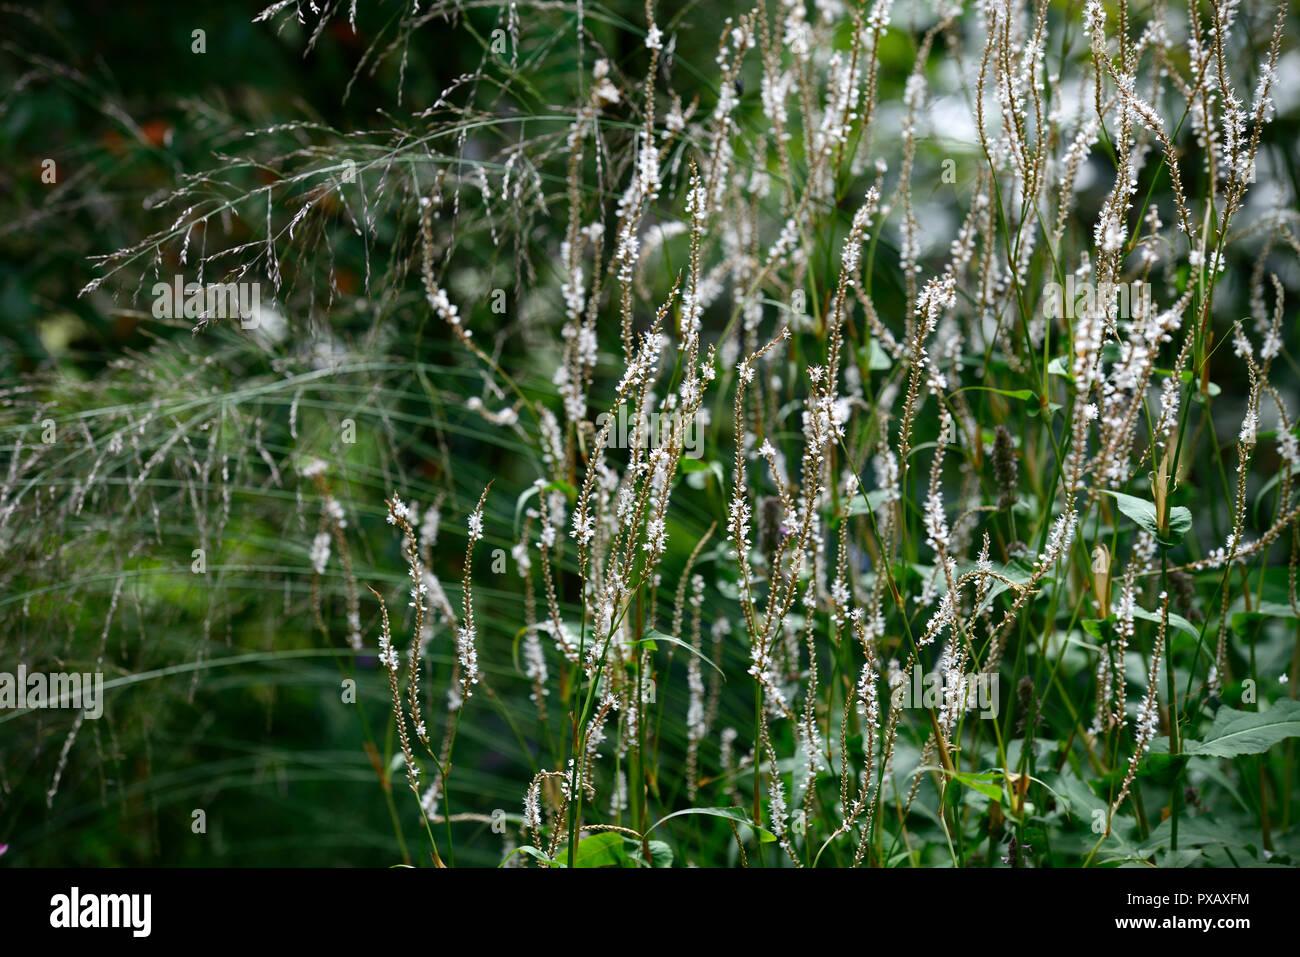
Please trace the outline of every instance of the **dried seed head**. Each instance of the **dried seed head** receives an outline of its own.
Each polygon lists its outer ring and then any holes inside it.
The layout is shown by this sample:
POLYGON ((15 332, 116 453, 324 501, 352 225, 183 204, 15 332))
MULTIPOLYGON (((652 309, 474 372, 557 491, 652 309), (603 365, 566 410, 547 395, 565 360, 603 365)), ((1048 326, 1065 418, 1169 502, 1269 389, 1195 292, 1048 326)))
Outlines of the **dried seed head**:
POLYGON ((1034 683, 1032 677, 1024 675, 1017 684, 1017 698, 1019 709, 1019 716, 1016 727, 1016 734, 1024 734, 1027 730, 1031 730, 1038 724, 1038 717, 1034 683))
POLYGON ((1000 494, 998 505, 1001 509, 1009 508, 1015 503, 1018 480, 1018 467, 1011 433, 1005 426, 999 425, 995 431, 995 441, 993 453, 993 461, 994 475, 1000 494))
POLYGON ((1202 619, 1202 615, 1195 605, 1195 584, 1191 575, 1181 570, 1171 570, 1168 575, 1168 580, 1173 589, 1176 604, 1181 614, 1192 622, 1198 622, 1202 619))

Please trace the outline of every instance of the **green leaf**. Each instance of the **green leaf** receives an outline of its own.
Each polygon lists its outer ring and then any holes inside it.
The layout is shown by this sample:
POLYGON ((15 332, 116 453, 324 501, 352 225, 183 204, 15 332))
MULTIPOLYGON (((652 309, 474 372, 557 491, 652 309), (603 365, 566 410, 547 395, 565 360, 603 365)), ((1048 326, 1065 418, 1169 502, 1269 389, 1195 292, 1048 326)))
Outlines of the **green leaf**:
MULTIPOLYGON (((1221 388, 1217 383, 1209 382, 1207 391, 1210 397, 1216 397, 1221 394, 1221 388)), ((1185 384, 1190 384, 1193 380, 1193 374, 1191 370, 1184 370, 1180 375, 1180 381, 1185 384)), ((1193 400, 1203 400, 1202 393, 1198 383, 1198 387, 1193 394, 1193 400)))
POLYGON ((688 643, 674 636, 652 629, 646 636, 638 640, 635 644, 648 644, 653 651, 660 641, 681 647, 707 664, 725 678, 725 674, 716 664, 701 652, 688 643))
POLYGON ((1234 631, 1240 632, 1250 623, 1263 617, 1286 618, 1295 618, 1296 614, 1293 608, 1288 604, 1263 600, 1248 611, 1240 608, 1231 612, 1230 623, 1234 631))
MULTIPOLYGON (((1201 847, 1219 845, 1235 845, 1247 843, 1248 839, 1239 829, 1221 821, 1216 821, 1207 815, 1188 815, 1179 822, 1178 841, 1180 847, 1201 847)), ((1149 853, 1170 846, 1172 839, 1172 821, 1167 818, 1152 830, 1149 837, 1139 847, 1140 852, 1149 853)))
POLYGON ((713 462, 698 458, 683 456, 680 461, 679 466, 682 472, 686 474, 703 471, 708 471, 713 462))
POLYGON ((1116 501, 1120 511, 1141 527, 1154 534, 1158 532, 1157 525, 1157 515, 1154 503, 1147 500, 1116 491, 1107 491, 1116 501))
POLYGON ((1106 801, 1096 795, 1087 784, 1077 774, 1072 767, 1066 765, 1058 776, 1052 792, 1064 801, 1066 811, 1078 821, 1090 827, 1094 817, 1093 811, 1108 811, 1109 807, 1106 801))
POLYGON ((1168 529, 1162 533, 1157 525, 1157 514, 1155 504, 1148 500, 1120 492, 1107 490, 1106 494, 1110 495, 1116 500, 1119 510, 1141 527, 1157 537, 1165 545, 1173 544, 1192 527, 1192 514, 1187 507, 1177 506, 1170 509, 1168 517, 1168 529))
POLYGON ((659 820, 646 831, 647 835, 661 825, 674 818, 687 815, 703 815, 723 818, 752 828, 758 833, 762 843, 774 843, 777 839, 776 835, 762 827, 754 824, 744 809, 737 807, 723 808, 716 807, 712 808, 687 808, 669 815, 659 820))
POLYGON ((705 480, 708 474, 712 474, 717 480, 720 488, 724 485, 725 474, 722 466, 717 460, 706 460, 685 455, 679 460, 679 469, 687 478, 688 483, 694 488, 703 488, 705 480))
MULTIPOLYGON (((672 866, 674 854, 671 848, 667 843, 657 840, 648 841, 651 862, 649 866, 656 868, 668 868, 672 866)), ((639 864, 643 863, 643 854, 641 843, 632 837, 625 837, 629 858, 639 864)))
POLYGON ((1175 851, 1164 849, 1160 850, 1157 866, 1161 867, 1182 869, 1191 867, 1198 863, 1203 856, 1203 851, 1198 847, 1175 851))
POLYGON ((1174 755, 1168 753, 1168 741, 1166 736, 1164 752, 1159 752, 1154 749, 1143 758, 1139 769, 1138 776, 1144 778, 1153 778, 1162 783, 1170 783, 1171 776, 1179 774, 1190 758, 1185 752, 1174 755))
POLYGON ((975 391, 991 392, 1005 397, 1017 399, 1023 401, 1037 400, 1037 394, 1033 391, 1028 389, 1010 390, 984 386, 965 386, 956 392, 975 391))
POLYGON ((1225 705, 1220 708, 1204 741, 1190 742, 1186 753, 1198 757, 1235 757, 1241 755, 1263 753, 1275 744, 1287 738, 1300 737, 1300 701, 1287 698, 1277 702, 1268 711, 1246 712, 1237 710, 1225 705))
POLYGON ((1057 356, 1050 361, 1047 367, 1048 374, 1061 376, 1073 382, 1072 375, 1064 357, 1057 356))
MULTIPOLYGON (((1168 612, 1168 624, 1186 633, 1199 640, 1200 630, 1186 618, 1173 612, 1168 612)), ((1161 617, 1159 613, 1150 611, 1134 606, 1133 611, 1133 618, 1159 623, 1161 617)))
MULTIPOLYGON (((1017 585, 1026 585, 1033 574, 1012 561, 1006 564, 994 564, 991 570, 998 573, 1009 581, 1017 585)), ((992 607, 995 599, 1014 586, 1000 579, 992 579, 979 610, 992 607)), ((974 563, 964 568, 963 573, 978 569, 974 563)), ((1039 580, 1045 582, 1052 581, 1050 577, 1045 576, 1039 580)))
POLYGON ((502 862, 503 867, 515 854, 524 854, 532 857, 547 866, 563 866, 562 864, 558 864, 543 852, 534 846, 529 845, 526 845, 515 848, 502 862))
POLYGON ((527 502, 540 491, 563 491, 570 501, 576 500, 578 492, 576 488, 567 482, 557 480, 540 487, 534 484, 525 489, 517 498, 514 516, 514 527, 517 533, 519 528, 520 520, 527 502))
POLYGON ((574 861, 575 868, 621 867, 625 865, 628 859, 623 847, 623 836, 615 832, 603 832, 583 838, 579 841, 574 861))
POLYGON ((873 513, 881 507, 891 493, 885 489, 876 489, 869 492, 864 496, 861 492, 857 494, 851 499, 847 509, 848 516, 873 513))
POLYGON ((1180 537, 1190 529, 1192 524, 1192 512, 1184 506, 1174 506, 1169 513, 1169 530, 1180 537))
POLYGON ((997 802, 1001 802, 1003 796, 1002 775, 996 772, 985 772, 976 774, 972 772, 960 772, 952 775, 954 779, 969 788, 997 802))
MULTIPOLYGON (((1099 640, 1105 640, 1109 637, 1103 629, 1103 623, 1114 623, 1118 617, 1113 613, 1110 617, 1104 620, 1092 618, 1084 619, 1080 621, 1081 626, 1086 633, 1099 640)), ((1184 617, 1171 611, 1168 615, 1168 625, 1193 637, 1199 639, 1200 631, 1194 624, 1184 617)), ((1153 622, 1158 624, 1160 620, 1160 613, 1150 611, 1134 605, 1133 612, 1133 618, 1153 622)))
POLYGON ((883 371, 891 368, 892 363, 888 354, 873 337, 870 342, 870 354, 868 364, 869 371, 883 371))
POLYGON ((1100 641, 1105 640, 1106 636, 1102 631, 1103 620, 1094 618, 1081 619, 1080 624, 1085 632, 1100 641))

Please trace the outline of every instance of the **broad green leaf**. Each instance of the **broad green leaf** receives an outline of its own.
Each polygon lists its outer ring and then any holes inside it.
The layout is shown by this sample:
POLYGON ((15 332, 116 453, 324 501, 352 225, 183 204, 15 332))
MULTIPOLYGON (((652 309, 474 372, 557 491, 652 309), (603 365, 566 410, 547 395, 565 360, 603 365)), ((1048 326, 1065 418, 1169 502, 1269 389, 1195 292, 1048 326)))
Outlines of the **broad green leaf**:
POLYGON ((1109 491, 1105 492, 1114 498, 1120 511, 1141 527, 1154 534, 1158 534, 1156 509, 1153 502, 1121 492, 1109 491))
MULTIPOLYGON (((1183 616, 1173 612, 1168 612, 1168 625, 1198 639, 1201 631, 1191 622, 1183 616)), ((1086 633, 1100 640, 1105 640, 1108 636, 1103 629, 1103 619, 1087 618, 1079 622, 1086 633)), ((1160 613, 1150 611, 1134 605, 1133 612, 1133 618, 1156 623, 1160 622, 1160 613)), ((1105 622, 1114 623, 1117 615, 1113 614, 1105 622)))
POLYGON ((1192 527, 1192 515, 1189 509, 1183 506, 1175 506, 1168 511, 1168 529, 1162 534, 1157 525, 1157 516, 1155 504, 1149 500, 1115 491, 1107 490, 1106 494, 1110 495, 1116 500, 1119 510, 1142 528, 1154 535, 1165 544, 1175 544, 1177 540, 1192 527))
POLYGON ((1297 618, 1295 611, 1289 604, 1269 601, 1264 601, 1257 604, 1248 611, 1239 607, 1231 613, 1230 622, 1232 629, 1239 632, 1248 624, 1262 617, 1285 618, 1297 618))
POLYGON ((1174 851, 1166 849, 1160 852, 1156 866, 1170 868, 1187 868, 1196 865, 1203 856, 1203 852, 1199 847, 1174 851))
MULTIPOLYGON (((1066 812, 1091 833, 1091 839, 1099 839, 1104 830, 1104 823, 1109 813, 1109 806, 1106 800, 1098 796, 1078 775, 1072 767, 1067 764, 1055 780, 1055 787, 1049 788, 1055 796, 1064 803, 1066 812)), ((1126 835, 1133 826, 1132 820, 1118 811, 1111 819, 1111 833, 1106 839, 1107 852, 1103 860, 1126 860, 1136 854, 1126 835)))
POLYGON ((1199 757, 1233 757, 1241 755, 1262 753, 1281 740, 1300 736, 1300 701, 1287 698, 1277 702, 1267 711, 1249 712, 1239 711, 1225 705, 1220 708, 1210 729, 1202 741, 1188 743, 1187 754, 1199 757))
POLYGON ((850 516, 873 513, 883 505, 890 494, 889 490, 881 489, 874 489, 865 495, 858 493, 851 499, 846 513, 850 516))
POLYGON ((1093 812, 1099 810, 1104 812, 1108 810, 1108 805, 1105 800, 1097 796, 1068 764, 1056 778, 1056 786, 1052 789, 1054 794, 1063 799, 1069 814, 1082 823, 1090 826, 1094 818, 1093 812))
MULTIPOLYGON (((583 838, 579 841, 574 861, 575 868, 585 868, 616 867, 623 866, 628 860, 623 848, 623 836, 615 832, 603 832, 583 838)), ((561 855, 562 859, 568 857, 566 853, 561 855)))
POLYGON ((1169 530, 1180 537, 1192 527, 1192 512, 1185 506, 1174 506, 1169 513, 1169 530))
POLYGON ((995 801, 1001 802, 1003 796, 1002 775, 995 772, 974 773, 970 772, 960 772, 952 775, 954 779, 969 788, 995 801))
MULTIPOLYGON (((665 842, 657 840, 647 840, 650 854, 650 866, 654 868, 667 868, 672 866, 674 856, 671 847, 665 842)), ((628 857, 639 864, 643 863, 643 853, 640 841, 630 837, 625 837, 628 857)))
MULTIPOLYGON (((1025 585, 1030 579, 1032 573, 1015 563, 1000 564, 994 563, 990 570, 1018 585, 1025 585)), ((988 580, 988 587, 980 609, 991 607, 995 598, 1013 586, 998 578, 988 580)), ((924 577, 929 578, 933 572, 933 566, 916 566, 916 570, 924 577)), ((963 563, 960 570, 962 575, 978 570, 978 566, 973 563, 963 563)), ((1043 578, 1044 582, 1052 580, 1049 578, 1043 578)))
MULTIPOLYGON (((1206 815, 1186 815, 1179 821, 1178 840, 1179 848, 1245 844, 1248 839, 1239 829, 1221 821, 1217 821, 1206 815)), ((1140 852, 1149 853, 1170 846, 1172 835, 1172 821, 1166 817, 1152 830, 1149 837, 1139 845, 1140 852)))

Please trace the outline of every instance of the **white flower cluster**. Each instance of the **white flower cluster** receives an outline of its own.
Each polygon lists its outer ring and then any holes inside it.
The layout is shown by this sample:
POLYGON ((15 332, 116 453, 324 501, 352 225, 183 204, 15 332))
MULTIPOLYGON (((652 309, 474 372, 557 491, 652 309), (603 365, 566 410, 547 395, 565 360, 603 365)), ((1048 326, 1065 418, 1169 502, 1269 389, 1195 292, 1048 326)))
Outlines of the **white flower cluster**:
POLYGON ((450 325, 462 333, 467 338, 472 336, 471 330, 463 329, 458 307, 451 302, 445 290, 440 287, 433 287, 427 294, 428 301, 436 314, 450 325))
POLYGON ((330 544, 331 539, 329 533, 323 531, 316 534, 314 538, 310 554, 310 558, 315 574, 319 575, 323 574, 328 563, 331 549, 330 544))
POLYGON ((477 684, 480 679, 475 642, 476 631, 473 625, 465 622, 457 631, 457 652, 461 670, 461 683, 466 699, 472 694, 470 686, 477 684))

